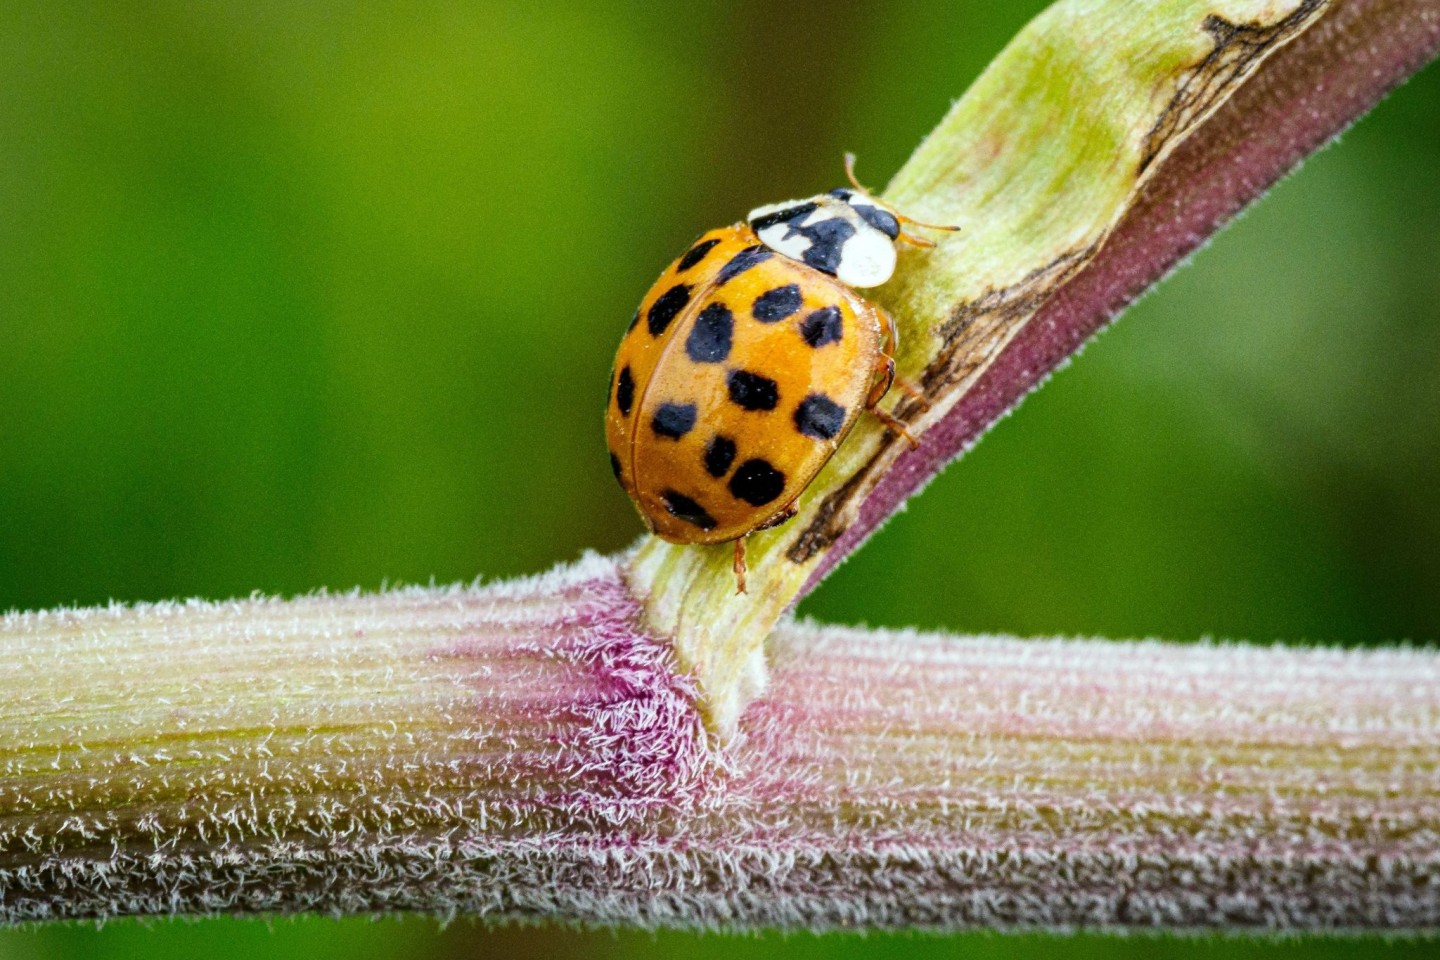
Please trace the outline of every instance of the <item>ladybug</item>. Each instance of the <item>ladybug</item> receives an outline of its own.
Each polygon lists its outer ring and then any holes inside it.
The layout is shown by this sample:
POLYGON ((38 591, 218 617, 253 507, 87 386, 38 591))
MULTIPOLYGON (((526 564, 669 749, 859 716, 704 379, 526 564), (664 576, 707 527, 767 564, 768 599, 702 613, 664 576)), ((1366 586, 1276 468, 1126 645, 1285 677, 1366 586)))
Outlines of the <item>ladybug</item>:
POLYGON ((645 296, 621 342, 611 374, 605 428, 612 470, 652 531, 670 543, 713 544, 734 541, 737 591, 745 592, 744 537, 782 523, 794 516, 796 501, 866 409, 915 446, 905 427, 876 405, 892 386, 897 338, 892 318, 855 291, 885 283, 895 271, 898 242, 930 248, 932 241, 906 234, 902 224, 953 230, 908 219, 860 187, 853 174, 853 156, 846 155, 846 172, 854 189, 841 188, 819 196, 756 208, 743 222, 706 232, 670 266, 645 296))

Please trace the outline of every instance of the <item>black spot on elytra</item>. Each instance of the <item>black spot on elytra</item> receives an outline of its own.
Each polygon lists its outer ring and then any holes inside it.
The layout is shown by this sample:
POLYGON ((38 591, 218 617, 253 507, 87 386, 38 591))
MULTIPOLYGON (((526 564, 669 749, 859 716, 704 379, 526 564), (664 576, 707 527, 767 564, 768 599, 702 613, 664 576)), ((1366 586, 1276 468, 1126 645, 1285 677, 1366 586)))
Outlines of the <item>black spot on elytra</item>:
POLYGON ((679 261, 676 268, 677 272, 682 272, 690 269, 703 260, 714 247, 721 242, 718 238, 698 243, 685 253, 679 261))
POLYGON ((727 387, 731 400, 746 410, 755 411, 764 411, 773 410, 778 402, 778 386, 775 381, 763 376, 743 370, 732 370, 727 379, 727 387))
POLYGON ((852 208, 869 224, 884 233, 892 240, 897 239, 900 232, 899 220, 888 211, 873 205, 851 203, 852 208))
POLYGON ((842 339, 843 329, 842 313, 838 307, 832 305, 814 311, 805 317, 799 328, 802 337, 809 346, 816 348, 832 343, 838 342, 842 339))
POLYGON ((798 406, 794 415, 794 422, 800 433, 814 438, 828 440, 836 436, 845 423, 846 409, 823 394, 810 394, 798 406))
POLYGON ((752 310, 755 319, 765 323, 773 323, 785 319, 798 311, 802 303, 802 294, 797 284, 791 284, 767 291, 755 300, 752 310))
POLYGON ((628 416, 632 408, 634 396, 634 382, 630 369, 627 365, 621 371, 617 380, 615 395, 616 404, 623 416, 628 416))
POLYGON ((784 208, 754 219, 749 222, 751 227, 756 233, 769 228, 784 223, 790 223, 803 219, 816 210, 818 205, 812 201, 808 201, 784 208))
POLYGON ((735 255, 717 274, 717 285, 726 283, 738 275, 769 259, 773 256, 773 252, 767 248, 758 245, 746 248, 735 255))
POLYGON ((698 315, 686 342, 686 351, 690 359, 698 363, 719 363, 727 358, 732 347, 733 331, 733 317, 730 310, 721 303, 711 303, 698 315))
POLYGON ((783 492, 785 485, 785 476, 768 462, 762 459, 751 459, 744 462, 737 468, 728 485, 731 492, 734 496, 754 506, 761 506, 773 501, 783 492))
POLYGON ((697 411, 694 404, 663 403, 656 411, 652 419, 652 428, 657 435, 678 440, 692 429, 696 421, 697 411))
POLYGON ((726 436, 717 435, 711 439, 707 446, 704 457, 704 466, 710 475, 717 478, 724 476, 732 464, 736 454, 736 443, 726 436))
POLYGON ((652 305, 647 316, 648 329, 653 336, 658 336, 663 333, 676 316, 690 302, 691 288, 684 284, 677 284, 659 297, 652 305))
POLYGON ((703 530, 711 530, 717 525, 716 521, 701 505, 691 498, 672 490, 665 490, 660 495, 667 511, 673 516, 703 530))
POLYGON ((611 451, 609 457, 611 468, 615 478, 619 482, 623 485, 621 478, 621 464, 617 456, 611 451))

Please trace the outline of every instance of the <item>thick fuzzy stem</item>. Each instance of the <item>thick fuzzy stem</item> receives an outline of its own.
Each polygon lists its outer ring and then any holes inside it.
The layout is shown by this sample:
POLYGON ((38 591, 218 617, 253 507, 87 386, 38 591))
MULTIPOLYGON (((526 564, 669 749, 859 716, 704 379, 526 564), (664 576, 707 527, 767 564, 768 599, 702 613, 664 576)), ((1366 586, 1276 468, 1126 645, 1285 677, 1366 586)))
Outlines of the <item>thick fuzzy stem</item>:
POLYGON ((772 689, 745 713, 742 736, 722 753, 699 722, 692 685, 676 678, 668 651, 635 629, 641 617, 613 562, 595 559, 533 581, 487 588, 412 589, 384 594, 149 606, 11 616, 0 633, 0 917, 5 920, 210 912, 419 910, 690 927, 1119 927, 1139 929, 1412 930, 1440 926, 1440 656, 1418 651, 1353 652, 885 633, 789 625, 778 631, 772 689))
POLYGON ((1155 929, 1436 929, 1440 916, 1440 655, 1416 651, 1355 652, 916 636, 781 625, 774 635, 775 677, 764 697, 762 645, 792 600, 1121 307, 1293 164, 1355 117, 1440 48, 1440 0, 1166 0, 1148 5, 1066 0, 1024 31, 897 177, 890 195, 915 216, 967 224, 967 233, 909 261, 885 296, 908 345, 901 368, 924 386, 932 408, 900 407, 925 444, 911 456, 873 425, 858 430, 818 480, 793 524, 754 538, 751 596, 735 598, 728 552, 646 543, 627 558, 594 559, 531 581, 488 587, 15 614, 0 623, 0 920, 212 912, 424 910, 678 926, 1113 927, 1155 929))

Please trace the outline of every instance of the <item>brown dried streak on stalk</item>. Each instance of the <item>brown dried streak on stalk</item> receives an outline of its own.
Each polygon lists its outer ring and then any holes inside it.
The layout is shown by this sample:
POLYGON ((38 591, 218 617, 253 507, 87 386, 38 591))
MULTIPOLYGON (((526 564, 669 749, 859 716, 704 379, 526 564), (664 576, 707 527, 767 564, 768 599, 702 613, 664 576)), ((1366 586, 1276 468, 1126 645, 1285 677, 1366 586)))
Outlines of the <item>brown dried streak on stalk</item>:
MULTIPOLYGON (((909 422, 951 392, 966 389, 1050 295, 1087 263, 1102 245, 1097 242, 1066 253, 1027 274, 1022 281, 957 305, 941 330, 944 339, 939 353, 923 372, 918 385, 925 402, 908 398, 897 404, 895 415, 903 422, 909 422)), ((817 505, 814 519, 798 536, 785 555, 792 563, 804 564, 828 548, 849 528, 858 514, 858 505, 899 456, 909 448, 888 432, 879 438, 875 454, 837 489, 817 505)))
POLYGON ((1200 118, 1206 116, 1224 100, 1227 88, 1250 71, 1256 62, 1270 50, 1292 39, 1309 20, 1312 14, 1328 0, 1307 0, 1291 16, 1271 25, 1236 24, 1216 15, 1207 16, 1202 27, 1214 38, 1215 46, 1211 53, 1191 71, 1150 131, 1138 170, 1144 175, 1161 153, 1200 118))

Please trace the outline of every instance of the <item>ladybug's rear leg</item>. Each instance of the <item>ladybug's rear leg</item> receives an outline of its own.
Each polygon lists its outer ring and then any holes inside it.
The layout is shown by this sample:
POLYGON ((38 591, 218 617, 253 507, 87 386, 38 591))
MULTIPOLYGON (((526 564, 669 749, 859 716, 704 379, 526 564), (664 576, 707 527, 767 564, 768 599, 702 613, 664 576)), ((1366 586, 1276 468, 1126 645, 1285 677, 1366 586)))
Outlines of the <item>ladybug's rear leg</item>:
POLYGON ((736 594, 743 594, 747 593, 746 584, 746 577, 747 569, 745 555, 745 537, 741 536, 734 541, 733 570, 736 581, 736 594))
MULTIPOLYGON (((890 430, 904 438, 914 450, 920 443, 899 420, 877 406, 895 381, 895 366, 894 353, 898 342, 893 322, 885 312, 876 310, 882 332, 882 341, 875 366, 874 381, 866 402, 866 408, 890 430)), ((898 386, 928 409, 928 405, 916 389, 902 381, 898 386)))
POLYGON ((797 508, 794 500, 777 514, 754 529, 757 531, 770 529, 780 525, 792 519, 797 514, 797 508))
MULTIPOLYGON (((737 594, 747 593, 746 585, 745 536, 734 541, 734 553, 733 568, 736 578, 737 594)), ((754 532, 773 528, 787 522, 797 514, 797 504, 793 501, 773 517, 756 527, 754 532)))

